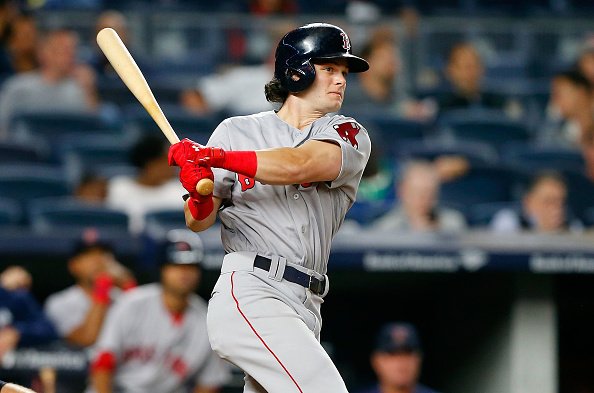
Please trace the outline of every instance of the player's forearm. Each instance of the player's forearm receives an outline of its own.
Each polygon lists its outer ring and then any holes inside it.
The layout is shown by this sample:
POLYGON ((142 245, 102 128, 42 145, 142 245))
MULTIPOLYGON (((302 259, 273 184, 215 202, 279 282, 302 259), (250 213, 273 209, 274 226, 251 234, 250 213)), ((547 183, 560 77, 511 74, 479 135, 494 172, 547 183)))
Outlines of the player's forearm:
POLYGON ((22 386, 11 383, 7 383, 0 389, 0 393, 35 393, 34 391, 29 389, 22 386))
POLYGON ((209 228, 213 225, 216 220, 217 209, 213 209, 210 214, 206 218, 202 220, 198 220, 193 217, 188 206, 188 200, 184 205, 184 211, 186 223, 187 227, 194 232, 201 232, 209 228))
POLYGON ((107 370, 101 370, 97 370, 93 371, 91 375, 91 379, 92 385, 96 393, 112 393, 112 372, 107 370))
POLYGON ((82 324, 67 335, 67 341, 78 346, 85 347, 94 344, 98 337, 106 315, 109 306, 106 304, 102 304, 95 302, 93 302, 82 324))
POLYGON ((307 146, 305 145, 298 148, 278 148, 269 150, 257 151, 257 155, 258 165, 255 179, 265 184, 278 185, 282 185, 299 184, 309 182, 332 181, 340 174, 341 162, 340 147, 324 142, 313 142, 317 144, 307 146))

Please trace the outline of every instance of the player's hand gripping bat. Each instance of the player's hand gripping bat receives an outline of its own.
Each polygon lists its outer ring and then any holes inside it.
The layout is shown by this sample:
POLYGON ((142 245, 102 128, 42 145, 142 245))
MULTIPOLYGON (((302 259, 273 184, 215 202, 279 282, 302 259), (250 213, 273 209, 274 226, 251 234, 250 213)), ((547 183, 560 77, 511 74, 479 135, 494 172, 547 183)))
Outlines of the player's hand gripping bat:
MULTIPOLYGON (((121 79, 150 115, 172 145, 180 141, 158 104, 150 88, 138 66, 116 32, 111 28, 104 28, 97 35, 97 41, 99 46, 121 79)), ((197 192, 202 195, 207 195, 212 192, 214 185, 211 179, 201 179, 198 183, 196 187, 197 192)))

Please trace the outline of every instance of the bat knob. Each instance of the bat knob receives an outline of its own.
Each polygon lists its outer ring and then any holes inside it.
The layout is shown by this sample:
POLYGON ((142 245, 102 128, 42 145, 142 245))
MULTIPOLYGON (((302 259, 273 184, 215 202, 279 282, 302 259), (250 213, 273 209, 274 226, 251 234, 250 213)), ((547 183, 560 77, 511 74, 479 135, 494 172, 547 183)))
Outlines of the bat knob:
POLYGON ((199 194, 204 196, 208 195, 212 193, 214 188, 214 184, 212 180, 208 179, 204 178, 206 179, 202 179, 197 183, 196 190, 199 194))

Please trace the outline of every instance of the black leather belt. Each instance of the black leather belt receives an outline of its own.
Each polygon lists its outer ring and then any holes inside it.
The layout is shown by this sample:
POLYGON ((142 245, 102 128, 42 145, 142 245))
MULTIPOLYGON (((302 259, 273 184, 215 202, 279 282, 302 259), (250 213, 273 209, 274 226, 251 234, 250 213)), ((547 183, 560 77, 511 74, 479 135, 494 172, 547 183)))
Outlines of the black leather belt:
MULTIPOLYGON (((284 270, 283 279, 300 285, 311 290, 311 291, 317 295, 322 295, 324 292, 326 283, 324 279, 321 280, 302 272, 291 266, 286 265, 284 270)), ((271 259, 256 254, 254 261, 254 266, 269 272, 272 263, 271 259)))

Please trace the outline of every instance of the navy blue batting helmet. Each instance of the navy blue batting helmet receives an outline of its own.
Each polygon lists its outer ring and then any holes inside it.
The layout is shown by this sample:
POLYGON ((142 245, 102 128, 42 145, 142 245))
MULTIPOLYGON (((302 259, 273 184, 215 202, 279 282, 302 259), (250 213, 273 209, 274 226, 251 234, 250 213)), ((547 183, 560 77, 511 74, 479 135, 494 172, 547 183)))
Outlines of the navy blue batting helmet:
POLYGON ((342 58, 347 60, 349 72, 363 72, 369 69, 367 61, 352 54, 350 38, 340 27, 325 23, 313 23, 298 28, 289 32, 280 41, 275 52, 275 76, 284 88, 293 93, 304 90, 312 84, 315 78, 315 70, 312 60, 336 59, 342 58))
POLYGON ((200 265, 204 257, 204 248, 201 239, 196 233, 183 229, 175 229, 168 232, 166 236, 165 242, 162 247, 160 258, 160 264, 163 265, 171 264, 178 265, 200 265))

